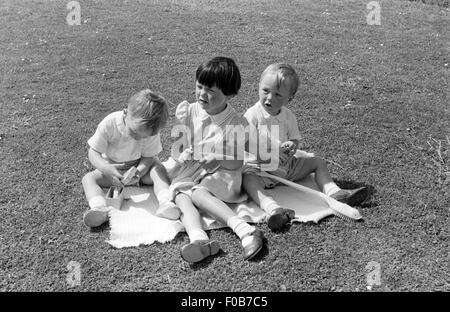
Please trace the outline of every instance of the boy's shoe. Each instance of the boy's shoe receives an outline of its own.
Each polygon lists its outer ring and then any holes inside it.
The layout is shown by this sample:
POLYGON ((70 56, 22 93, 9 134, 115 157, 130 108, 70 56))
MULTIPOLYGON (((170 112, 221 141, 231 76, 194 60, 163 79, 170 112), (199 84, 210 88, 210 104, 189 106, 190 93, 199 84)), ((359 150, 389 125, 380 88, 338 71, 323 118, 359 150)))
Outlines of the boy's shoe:
POLYGON ((269 216, 267 223, 268 223, 268 227, 273 231, 279 231, 285 228, 288 223, 295 217, 295 211, 290 209, 281 208, 277 208, 272 211, 269 216))
POLYGON ((177 206, 171 201, 167 201, 159 206, 159 207, 156 211, 156 216, 165 218, 173 220, 177 220, 179 219, 181 215, 181 211, 178 206, 177 206))
POLYGON ((108 221, 109 217, 108 213, 109 209, 105 207, 103 208, 99 208, 87 210, 83 215, 83 220, 84 224, 88 227, 97 227, 108 221))
POLYGON ((359 188, 350 190, 344 189, 342 189, 335 193, 329 196, 331 197, 338 201, 342 202, 351 206, 356 206, 363 202, 368 196, 368 189, 365 187, 361 187, 359 188))
POLYGON ((186 261, 190 263, 194 263, 199 262, 210 256, 217 254, 220 250, 220 246, 218 241, 212 240, 214 241, 196 241, 189 244, 185 245, 181 248, 181 257, 186 261))
POLYGON ((249 237, 249 236, 253 238, 251 242, 246 244, 245 247, 243 244, 244 250, 244 258, 245 260, 249 260, 256 256, 262 249, 262 248, 264 244, 264 236, 262 231, 256 228, 253 232, 248 234, 241 239, 241 243, 245 238, 249 237))

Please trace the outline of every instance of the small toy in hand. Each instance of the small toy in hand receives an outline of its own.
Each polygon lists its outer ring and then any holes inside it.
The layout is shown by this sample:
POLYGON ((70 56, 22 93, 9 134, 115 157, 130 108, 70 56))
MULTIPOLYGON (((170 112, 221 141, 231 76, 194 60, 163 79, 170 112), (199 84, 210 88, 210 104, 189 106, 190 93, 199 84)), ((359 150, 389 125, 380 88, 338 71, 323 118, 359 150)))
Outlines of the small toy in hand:
POLYGON ((122 179, 121 181, 124 186, 138 186, 140 178, 140 173, 137 169, 137 168, 133 166, 124 174, 122 179))

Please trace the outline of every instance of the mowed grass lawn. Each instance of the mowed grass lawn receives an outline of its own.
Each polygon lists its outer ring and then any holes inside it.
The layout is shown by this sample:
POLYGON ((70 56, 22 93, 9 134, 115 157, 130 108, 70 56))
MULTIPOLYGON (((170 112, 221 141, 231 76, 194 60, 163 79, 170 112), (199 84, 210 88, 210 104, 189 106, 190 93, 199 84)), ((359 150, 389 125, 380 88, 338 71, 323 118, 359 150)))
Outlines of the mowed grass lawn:
MULTIPOLYGON (((367 1, 221 1, 217 0, 127 1, 81 1, 81 26, 69 26, 66 21, 68 1, 10 1, 0 3, 0 67, 1 71, 0 124, 0 291, 369 291, 367 277, 374 276, 374 267, 380 267, 379 283, 373 285, 372 291, 450 291, 449 248, 449 205, 450 117, 448 94, 449 11, 447 7, 406 1, 379 1, 381 25, 367 25, 367 1), (359 208, 365 222, 349 223, 335 217, 326 218, 318 224, 297 223, 284 233, 273 234, 265 224, 258 225, 267 237, 267 249, 254 261, 244 261, 239 239, 228 228, 210 231, 210 238, 220 240, 223 253, 198 265, 188 265, 179 257, 179 248, 189 241, 185 233, 179 234, 173 242, 117 250, 105 242, 109 237, 109 225, 92 232, 82 224, 82 215, 87 207, 80 180, 91 167, 87 158, 87 142, 101 119, 111 112, 123 108, 129 96, 138 90, 148 87, 165 95, 172 103, 170 124, 177 104, 183 100, 195 101, 194 80, 196 67, 203 61, 217 55, 232 56, 240 67, 243 81, 240 93, 231 103, 240 114, 257 101, 257 87, 260 73, 270 63, 284 61, 296 66, 301 78, 301 86, 294 101, 289 106, 296 114, 303 138, 302 148, 327 159, 332 176, 344 187, 369 186, 372 196, 359 208), (80 285, 73 287, 67 282, 70 261, 79 262, 81 270, 80 285)), ((172 141, 169 126, 162 131, 164 150, 160 158, 168 157, 172 141)))

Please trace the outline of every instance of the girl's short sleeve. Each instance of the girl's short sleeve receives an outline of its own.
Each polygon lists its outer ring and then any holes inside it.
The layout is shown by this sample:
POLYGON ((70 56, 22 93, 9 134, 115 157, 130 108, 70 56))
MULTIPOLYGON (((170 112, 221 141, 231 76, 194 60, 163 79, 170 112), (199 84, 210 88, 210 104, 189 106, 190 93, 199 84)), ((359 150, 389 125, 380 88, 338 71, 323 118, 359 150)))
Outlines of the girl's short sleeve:
POLYGON ((183 101, 177 106, 175 114, 175 125, 172 129, 172 135, 176 140, 172 145, 171 153, 171 157, 178 160, 180 156, 183 151, 190 147, 190 137, 188 134, 191 132, 185 127, 189 127, 189 109, 190 105, 188 101, 183 101))
POLYGON ((190 105, 188 101, 184 101, 177 105, 175 114, 176 122, 176 123, 181 124, 187 124, 188 120, 188 116, 189 108, 190 105))

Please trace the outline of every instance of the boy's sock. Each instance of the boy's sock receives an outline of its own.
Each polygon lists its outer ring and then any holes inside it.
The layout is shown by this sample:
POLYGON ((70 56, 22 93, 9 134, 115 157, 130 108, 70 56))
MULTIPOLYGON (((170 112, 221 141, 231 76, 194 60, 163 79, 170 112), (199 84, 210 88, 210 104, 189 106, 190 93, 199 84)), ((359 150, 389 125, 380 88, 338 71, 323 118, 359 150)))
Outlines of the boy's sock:
POLYGON ((249 243, 252 241, 253 237, 249 235, 247 235, 255 231, 255 227, 254 227, 250 225, 244 220, 240 217, 236 216, 232 216, 227 222, 227 225, 236 233, 241 240, 244 247, 249 243))
POLYGON ((328 196, 330 196, 335 193, 341 190, 334 182, 328 182, 330 183, 326 183, 323 187, 323 193, 324 193, 328 196))
POLYGON ((106 199, 102 196, 96 196, 91 199, 90 199, 88 203, 90 208, 94 210, 101 210, 105 208, 106 208, 106 199))
POLYGON ((271 198, 270 197, 266 197, 261 201, 260 206, 263 210, 270 214, 270 213, 276 209, 280 208, 282 207, 271 198))
POLYGON ((208 241, 209 239, 209 238, 205 231, 201 229, 194 229, 188 233, 189 238, 191 243, 193 242, 200 241, 208 241))

